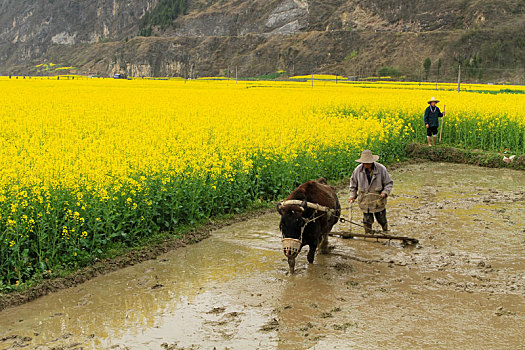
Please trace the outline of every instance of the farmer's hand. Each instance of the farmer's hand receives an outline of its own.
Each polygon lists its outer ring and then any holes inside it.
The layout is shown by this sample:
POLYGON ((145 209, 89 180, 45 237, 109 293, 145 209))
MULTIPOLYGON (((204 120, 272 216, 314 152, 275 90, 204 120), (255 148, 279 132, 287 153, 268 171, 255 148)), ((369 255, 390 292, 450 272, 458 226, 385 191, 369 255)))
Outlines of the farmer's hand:
POLYGON ((387 194, 385 193, 381 193, 381 197, 384 198, 388 197, 387 196, 387 194))
POLYGON ((426 128, 429 128, 429 124, 426 124, 426 128))
POLYGON ((349 199, 349 203, 352 203, 355 199, 355 197, 350 197, 349 199))

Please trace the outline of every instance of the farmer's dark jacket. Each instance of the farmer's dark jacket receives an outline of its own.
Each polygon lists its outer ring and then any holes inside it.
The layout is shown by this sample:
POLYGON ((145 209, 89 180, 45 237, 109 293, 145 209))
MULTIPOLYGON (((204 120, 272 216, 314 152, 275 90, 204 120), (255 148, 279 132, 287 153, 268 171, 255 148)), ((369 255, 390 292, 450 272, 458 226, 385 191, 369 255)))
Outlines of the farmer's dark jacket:
POLYGON ((424 118, 424 122, 426 126, 427 123, 431 127, 438 127, 439 125, 439 118, 443 117, 443 114, 440 112, 439 107, 436 106, 434 112, 432 112, 430 106, 428 106, 425 111, 424 118))

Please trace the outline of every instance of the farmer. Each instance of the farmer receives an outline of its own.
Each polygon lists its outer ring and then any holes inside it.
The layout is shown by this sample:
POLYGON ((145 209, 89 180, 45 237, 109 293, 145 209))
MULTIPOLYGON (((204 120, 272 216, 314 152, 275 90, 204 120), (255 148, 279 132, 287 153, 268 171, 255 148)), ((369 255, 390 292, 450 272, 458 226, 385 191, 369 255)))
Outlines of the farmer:
POLYGON ((439 118, 442 118, 444 115, 436 105, 439 101, 435 97, 431 97, 431 98, 428 102, 429 106, 426 109, 424 115, 424 122, 427 129, 427 136, 428 146, 435 145, 436 138, 437 138, 439 122, 439 118))
POLYGON ((364 150, 361 155, 361 157, 355 161, 360 163, 353 172, 350 182, 350 204, 358 197, 358 204, 364 215, 363 222, 366 234, 372 234, 372 225, 374 221, 374 216, 384 231, 388 231, 388 227, 386 213, 386 208, 387 197, 392 189, 393 185, 393 180, 391 179, 385 166, 377 162, 379 156, 375 155, 369 150, 364 150))

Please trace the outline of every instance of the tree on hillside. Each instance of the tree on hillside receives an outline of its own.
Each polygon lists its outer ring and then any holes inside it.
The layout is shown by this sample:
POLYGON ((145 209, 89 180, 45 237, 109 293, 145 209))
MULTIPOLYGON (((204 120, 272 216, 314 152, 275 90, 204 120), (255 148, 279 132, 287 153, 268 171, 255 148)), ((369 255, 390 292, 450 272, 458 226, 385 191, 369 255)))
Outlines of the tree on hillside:
POLYGON ((431 66, 431 61, 429 57, 427 57, 424 62, 423 65, 423 66, 425 73, 425 80, 428 80, 428 78, 431 66))
POLYGON ((172 25, 174 20, 180 15, 186 14, 187 6, 187 0, 160 0, 156 7, 151 12, 146 12, 139 24, 139 31, 141 36, 150 36, 152 32, 152 27, 158 26, 163 30, 172 25))

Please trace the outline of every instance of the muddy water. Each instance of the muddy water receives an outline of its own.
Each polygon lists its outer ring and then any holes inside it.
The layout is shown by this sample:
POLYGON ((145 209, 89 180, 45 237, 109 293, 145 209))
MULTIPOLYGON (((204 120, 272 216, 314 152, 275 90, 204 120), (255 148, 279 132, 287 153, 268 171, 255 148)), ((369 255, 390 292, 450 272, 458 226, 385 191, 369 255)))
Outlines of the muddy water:
MULTIPOLYGON (((192 246, 173 251, 157 259, 102 276, 76 287, 46 296, 35 301, 0 313, 0 348, 87 349, 250 349, 254 348, 297 349, 455 348, 524 349, 525 338, 525 172, 498 170, 459 165, 427 163, 408 166, 391 172, 396 184, 388 206, 390 227, 394 233, 420 238, 420 246, 408 248, 393 244, 331 238, 332 254, 317 256, 313 266, 306 263, 306 249, 299 255, 296 275, 287 275, 288 266, 280 249, 277 214, 265 215, 215 231, 211 238, 192 246)), ((347 195, 344 191, 339 194, 345 203, 347 195)))

